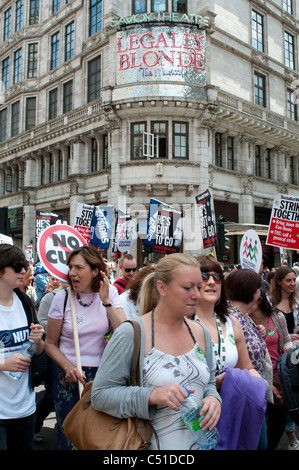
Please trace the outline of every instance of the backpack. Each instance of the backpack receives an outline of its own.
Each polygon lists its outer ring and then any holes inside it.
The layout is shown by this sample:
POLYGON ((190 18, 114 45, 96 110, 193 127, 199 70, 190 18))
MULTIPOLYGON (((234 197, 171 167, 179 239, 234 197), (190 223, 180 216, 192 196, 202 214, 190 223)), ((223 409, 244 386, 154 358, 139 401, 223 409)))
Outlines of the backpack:
POLYGON ((290 348, 288 352, 281 355, 278 361, 279 374, 283 398, 285 406, 289 415, 296 425, 299 425, 299 344, 290 348))

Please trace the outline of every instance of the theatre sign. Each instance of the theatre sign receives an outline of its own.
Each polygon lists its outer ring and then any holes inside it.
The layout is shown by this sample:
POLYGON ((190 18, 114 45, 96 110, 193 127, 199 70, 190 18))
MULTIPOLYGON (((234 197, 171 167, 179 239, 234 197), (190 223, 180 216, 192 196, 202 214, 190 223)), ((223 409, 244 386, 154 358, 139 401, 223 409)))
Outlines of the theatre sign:
POLYGON ((131 97, 156 96, 175 96, 189 98, 205 99, 206 73, 206 32, 202 24, 202 30, 195 22, 189 24, 172 22, 169 26, 153 22, 144 27, 142 23, 138 26, 135 24, 116 33, 116 87, 113 93, 113 99, 119 99, 131 97))

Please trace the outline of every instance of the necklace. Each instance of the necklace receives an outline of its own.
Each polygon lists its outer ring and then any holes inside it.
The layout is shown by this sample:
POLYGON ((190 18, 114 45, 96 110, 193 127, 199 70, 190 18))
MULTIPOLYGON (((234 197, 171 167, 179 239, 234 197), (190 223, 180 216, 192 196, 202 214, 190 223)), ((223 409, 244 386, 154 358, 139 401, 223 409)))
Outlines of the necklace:
POLYGON ((76 297, 80 305, 84 307, 88 307, 91 306, 91 305, 93 302, 95 295, 94 293, 93 299, 90 302, 85 304, 81 299, 79 293, 78 294, 77 292, 76 297))
POLYGON ((215 316, 218 332, 218 336, 219 340, 218 345, 218 352, 217 350, 214 343, 213 344, 214 348, 214 353, 216 358, 216 362, 218 367, 218 370, 221 370, 226 359, 226 349, 224 343, 224 338, 223 334, 220 320, 217 314, 215 312, 215 316), (222 352, 222 359, 220 356, 220 352, 222 352))

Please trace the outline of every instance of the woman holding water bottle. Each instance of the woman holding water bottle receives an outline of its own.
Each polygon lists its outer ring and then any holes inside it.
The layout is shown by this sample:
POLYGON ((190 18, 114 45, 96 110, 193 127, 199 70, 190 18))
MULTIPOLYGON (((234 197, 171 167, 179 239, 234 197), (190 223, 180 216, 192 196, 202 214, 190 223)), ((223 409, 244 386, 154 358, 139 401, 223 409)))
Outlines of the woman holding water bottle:
POLYGON ((156 266, 155 272, 145 278, 140 292, 142 309, 139 321, 141 328, 141 346, 140 363, 141 387, 129 387, 129 382, 134 346, 134 338, 133 327, 127 322, 119 327, 106 347, 102 360, 94 381, 92 392, 92 404, 95 409, 103 411, 118 417, 135 416, 151 420, 158 437, 158 442, 153 434, 151 449, 172 450, 187 450, 200 448, 194 433, 190 432, 182 420, 182 403, 188 403, 188 393, 198 403, 202 403, 200 417, 204 416, 199 425, 205 430, 215 428, 219 419, 221 410, 221 399, 216 389, 211 338, 205 327, 188 319, 195 310, 200 294, 202 279, 199 263, 191 256, 184 254, 171 254, 161 259, 156 266), (151 311, 147 311, 145 304, 151 301, 152 284, 157 292, 157 304, 151 311))
POLYGON ((0 450, 32 450, 35 424, 35 393, 33 388, 30 384, 30 358, 23 356, 20 352, 26 341, 31 340, 34 344, 34 354, 40 355, 45 347, 42 338, 44 331, 42 326, 37 323, 34 307, 29 297, 20 291, 28 265, 23 251, 14 245, 6 244, 0 244, 0 397, 0 450), (20 372, 22 373, 19 379, 13 376, 20 372))

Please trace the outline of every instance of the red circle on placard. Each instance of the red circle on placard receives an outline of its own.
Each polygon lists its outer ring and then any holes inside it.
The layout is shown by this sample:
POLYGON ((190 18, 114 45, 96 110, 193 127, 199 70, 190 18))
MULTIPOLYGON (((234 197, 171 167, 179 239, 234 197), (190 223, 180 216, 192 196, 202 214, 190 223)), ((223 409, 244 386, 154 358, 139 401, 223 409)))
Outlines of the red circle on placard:
POLYGON ((70 234, 77 238, 81 246, 86 245, 86 241, 83 237, 77 230, 70 226, 63 224, 59 224, 55 225, 52 225, 44 230, 39 237, 37 243, 37 249, 40 261, 46 270, 55 277, 63 281, 67 281, 67 275, 59 270, 48 261, 46 254, 46 244, 48 239, 52 237, 54 232, 63 232, 66 234, 70 234))

